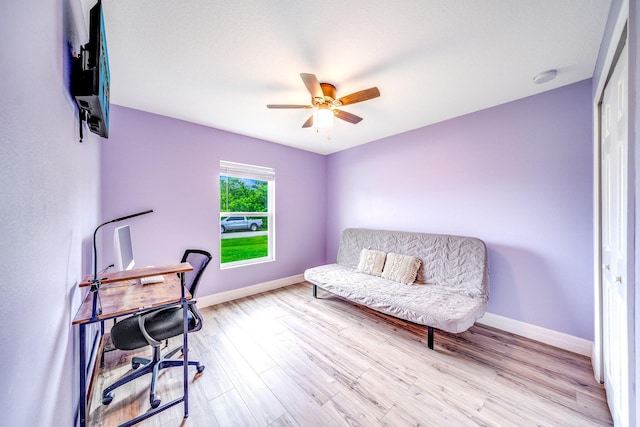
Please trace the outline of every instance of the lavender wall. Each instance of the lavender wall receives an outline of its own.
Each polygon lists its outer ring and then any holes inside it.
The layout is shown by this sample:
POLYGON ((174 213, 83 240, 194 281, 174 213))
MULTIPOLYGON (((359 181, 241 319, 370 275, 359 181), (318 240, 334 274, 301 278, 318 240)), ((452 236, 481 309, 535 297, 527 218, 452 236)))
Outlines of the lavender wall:
POLYGON ((335 260, 341 230, 347 227, 365 227, 474 236, 483 239, 489 247, 491 282, 491 293, 488 312, 588 339, 593 339, 592 134, 591 101, 591 81, 587 80, 552 91, 381 140, 329 156, 327 166, 327 260, 335 260))
MULTIPOLYGON (((203 296, 300 274, 308 267, 324 262, 325 184, 325 157, 315 154, 178 120, 117 106, 112 106, 110 141, 101 145, 102 179, 102 216, 105 220, 151 208, 155 213, 128 221, 132 228, 137 266, 177 262, 187 247, 201 248, 212 252, 214 259, 204 276, 199 295, 203 296), (220 160, 273 167, 276 171, 276 261, 238 268, 221 270, 218 263, 220 251, 218 177, 220 160)), ((102 239, 105 266, 113 259, 112 227, 105 227, 102 239)))
POLYGON ((41 0, 25 2, 0 2, 0 39, 3 45, 0 51, 0 167, 0 279, 2 294, 0 301, 0 319, 2 343, 0 350, 0 424, 8 426, 72 426, 77 407, 78 385, 77 330, 70 325, 81 300, 77 285, 82 275, 89 272, 91 231, 96 224, 99 198, 97 137, 88 136, 81 145, 78 141, 77 113, 68 91, 68 34, 72 32, 68 18, 68 2, 41 0))

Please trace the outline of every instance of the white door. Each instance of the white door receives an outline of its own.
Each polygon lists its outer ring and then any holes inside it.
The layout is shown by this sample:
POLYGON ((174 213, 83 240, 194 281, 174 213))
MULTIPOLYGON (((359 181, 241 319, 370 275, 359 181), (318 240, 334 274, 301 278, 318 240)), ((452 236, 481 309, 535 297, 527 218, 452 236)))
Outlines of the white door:
POLYGON ((628 143, 627 120, 628 67, 627 50, 625 46, 618 60, 611 78, 605 87, 601 109, 601 163, 602 260, 603 348, 604 379, 608 402, 616 426, 630 426, 629 409, 629 327, 630 302, 628 296, 629 277, 627 269, 628 247, 628 209, 629 205, 628 190, 628 143))

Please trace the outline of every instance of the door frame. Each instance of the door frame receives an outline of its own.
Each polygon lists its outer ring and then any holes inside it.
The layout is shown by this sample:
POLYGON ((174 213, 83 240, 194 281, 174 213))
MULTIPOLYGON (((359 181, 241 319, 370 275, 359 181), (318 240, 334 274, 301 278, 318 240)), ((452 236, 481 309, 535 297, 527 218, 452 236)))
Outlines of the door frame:
MULTIPOLYGON (((629 45, 628 23, 629 19, 629 0, 623 0, 612 32, 601 74, 593 82, 593 106, 594 200, 593 210, 594 214, 594 341, 592 363, 595 379, 602 383, 604 379, 603 348, 603 286, 601 273, 602 265, 601 247, 602 213, 600 209, 601 199, 601 134, 600 109, 605 87, 616 64, 622 46, 629 45)), ((628 153, 627 192, 628 202, 631 210, 628 217, 627 243, 628 253, 627 301, 629 305, 629 313, 634 313, 635 299, 636 242, 634 237, 636 221, 634 212, 636 203, 635 184, 635 142, 632 138, 635 119, 635 108, 630 108, 634 102, 633 93, 629 91, 628 107, 629 111, 628 132, 628 153)), ((636 377, 635 350, 635 317, 631 316, 627 318, 629 346, 628 357, 629 365, 628 414, 620 414, 632 424, 636 419, 636 395, 633 391, 636 377)), ((628 79, 630 85, 634 74, 631 70, 632 53, 629 47, 630 70, 628 79)))
MULTIPOLYGON (((600 150, 601 144, 600 135, 601 131, 600 114, 600 107, 604 94, 604 90, 609 77, 613 71, 617 59, 616 52, 623 37, 629 37, 625 30, 628 19, 628 0, 624 0, 614 28, 605 59, 603 70, 598 79, 592 82, 595 88, 592 108, 593 122, 593 174, 594 196, 593 200, 594 226, 594 263, 593 267, 594 277, 594 342, 592 356, 592 363, 595 379, 603 383, 603 352, 602 325, 603 319, 601 270, 602 264, 601 248, 602 214, 600 209, 602 188, 600 180, 601 168, 601 157, 600 150)), ((630 204, 633 199, 629 199, 630 204)))

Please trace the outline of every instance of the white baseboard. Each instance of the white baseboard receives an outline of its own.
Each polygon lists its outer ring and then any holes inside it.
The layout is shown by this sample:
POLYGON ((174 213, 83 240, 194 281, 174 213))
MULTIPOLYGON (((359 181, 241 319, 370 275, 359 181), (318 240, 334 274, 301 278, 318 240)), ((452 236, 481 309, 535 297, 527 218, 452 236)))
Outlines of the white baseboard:
MULTIPOLYGON (((489 326, 528 338, 588 357, 592 357, 593 342, 567 334, 533 325, 491 313, 486 313, 477 323, 489 326)), ((199 307, 206 307, 254 295, 275 289, 303 282, 304 278, 303 274, 297 275, 258 284, 228 291, 197 298, 199 307)))
POLYGON ((200 308, 222 303, 258 294, 264 292, 298 283, 303 282, 304 278, 303 274, 292 276, 275 280, 228 291, 196 298, 198 302, 197 304, 200 308))
POLYGON ((559 348, 589 357, 592 357, 592 352, 593 342, 588 340, 560 332, 533 325, 494 314, 490 313, 486 313, 483 317, 477 321, 477 323, 492 327, 531 339, 559 348))

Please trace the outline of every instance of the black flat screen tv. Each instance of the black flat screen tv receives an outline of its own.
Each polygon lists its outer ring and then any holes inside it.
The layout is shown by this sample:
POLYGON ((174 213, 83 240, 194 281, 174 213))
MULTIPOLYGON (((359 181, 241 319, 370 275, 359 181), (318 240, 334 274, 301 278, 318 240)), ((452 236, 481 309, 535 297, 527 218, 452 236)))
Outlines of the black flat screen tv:
POLYGON ((77 104, 80 118, 80 130, 82 134, 82 121, 86 121, 90 131, 108 139, 109 129, 109 98, 110 80, 108 54, 101 1, 96 4, 90 11, 89 42, 81 48, 80 56, 73 58, 71 87, 71 91, 77 104))

